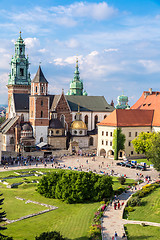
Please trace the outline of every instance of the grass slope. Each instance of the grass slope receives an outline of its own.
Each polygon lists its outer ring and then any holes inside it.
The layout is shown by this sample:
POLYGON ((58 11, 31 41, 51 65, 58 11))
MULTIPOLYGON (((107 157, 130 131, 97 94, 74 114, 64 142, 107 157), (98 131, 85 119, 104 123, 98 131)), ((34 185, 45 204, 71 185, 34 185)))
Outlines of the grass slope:
POLYGON ((128 238, 128 240, 159 240, 160 238, 160 229, 159 227, 147 226, 144 227, 139 225, 131 224, 126 224, 125 226, 128 238))
POLYGON ((131 220, 137 220, 144 221, 155 222, 160 223, 160 188, 155 189, 152 193, 147 196, 143 198, 142 199, 142 206, 138 207, 134 207, 135 211, 129 213, 128 219, 131 220))

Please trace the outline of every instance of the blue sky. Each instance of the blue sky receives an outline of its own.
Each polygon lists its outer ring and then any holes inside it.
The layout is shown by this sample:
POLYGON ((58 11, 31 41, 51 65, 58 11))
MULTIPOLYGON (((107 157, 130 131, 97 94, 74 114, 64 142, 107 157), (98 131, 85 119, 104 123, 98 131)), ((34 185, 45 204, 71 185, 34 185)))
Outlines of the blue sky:
POLYGON ((57 94, 61 93, 63 87, 66 93, 69 88, 69 84, 74 72, 76 57, 78 54, 79 62, 80 75, 84 83, 84 87, 89 95, 104 95, 109 104, 113 98, 115 104, 118 95, 123 93, 129 97, 129 105, 133 105, 143 92, 151 87, 155 90, 160 90, 160 1, 143 0, 139 1, 114 0, 106 1, 70 1, 38 0, 27 1, 0 0, 0 82, 1 86, 0 91, 0 103, 7 103, 7 89, 6 87, 10 70, 10 65, 11 57, 14 53, 14 43, 18 37, 20 28, 26 44, 26 54, 29 54, 31 78, 33 78, 38 68, 40 62, 43 71, 49 82, 49 88, 50 94, 57 94))

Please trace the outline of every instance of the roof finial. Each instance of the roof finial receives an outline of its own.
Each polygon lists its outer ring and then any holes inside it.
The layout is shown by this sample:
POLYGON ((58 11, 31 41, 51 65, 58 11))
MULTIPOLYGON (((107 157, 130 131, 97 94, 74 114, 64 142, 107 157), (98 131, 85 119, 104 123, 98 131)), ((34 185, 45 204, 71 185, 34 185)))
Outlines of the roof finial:
POLYGON ((20 33, 20 39, 21 37, 21 30, 20 28, 19 35, 20 33))
POLYGON ((41 66, 41 60, 39 63, 39 66, 41 66))
POLYGON ((78 67, 78 55, 77 53, 76 62, 76 67, 78 67))
POLYGON ((78 114, 80 111, 80 104, 78 102, 78 114))

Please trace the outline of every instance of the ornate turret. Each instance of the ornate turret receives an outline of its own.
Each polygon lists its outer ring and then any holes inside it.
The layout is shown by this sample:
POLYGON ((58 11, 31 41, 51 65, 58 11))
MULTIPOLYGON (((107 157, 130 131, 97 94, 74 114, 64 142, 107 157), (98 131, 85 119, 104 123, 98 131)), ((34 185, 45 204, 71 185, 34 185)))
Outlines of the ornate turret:
POLYGON ((76 135, 85 136, 87 133, 87 127, 85 123, 81 120, 81 115, 80 110, 78 105, 78 112, 76 114, 76 120, 72 122, 74 123, 71 124, 70 130, 71 129, 70 131, 72 135, 76 135))
POLYGON ((78 58, 76 61, 76 65, 75 69, 76 68, 74 73, 74 77, 70 84, 70 89, 67 93, 67 95, 87 95, 87 94, 86 90, 84 93, 83 90, 83 84, 82 79, 81 81, 79 74, 80 76, 78 64, 78 58))
POLYGON ((118 96, 117 100, 118 104, 114 107, 117 109, 129 109, 130 107, 128 104, 128 97, 122 94, 121 96, 118 96))
POLYGON ((14 58, 12 55, 11 66, 11 72, 9 76, 8 85, 30 85, 31 83, 30 74, 28 71, 29 66, 28 55, 26 59, 25 54, 25 45, 24 41, 21 36, 21 31, 19 37, 17 40, 15 44, 15 54, 14 58))

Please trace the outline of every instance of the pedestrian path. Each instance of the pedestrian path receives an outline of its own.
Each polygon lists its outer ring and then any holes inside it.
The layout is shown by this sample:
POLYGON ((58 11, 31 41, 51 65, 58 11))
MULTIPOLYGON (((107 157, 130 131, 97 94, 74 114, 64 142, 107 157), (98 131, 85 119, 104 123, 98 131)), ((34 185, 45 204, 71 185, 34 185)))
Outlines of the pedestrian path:
MULTIPOLYGON (((124 225, 127 224, 139 224, 144 223, 147 225, 157 226, 160 227, 160 223, 149 222, 141 221, 135 221, 123 219, 123 211, 127 201, 135 191, 129 190, 126 192, 125 192, 118 196, 118 198, 120 202, 121 205, 123 201, 124 202, 124 206, 119 209, 114 210, 114 207, 112 203, 112 206, 107 206, 107 207, 104 213, 102 221, 102 240, 112 240, 115 232, 116 231, 118 235, 117 240, 123 239, 122 238, 122 236, 124 232, 124 225)), ((146 184, 144 183, 143 183, 139 185, 140 188, 146 184)), ((124 237, 123 240, 125 239, 124 237)))

